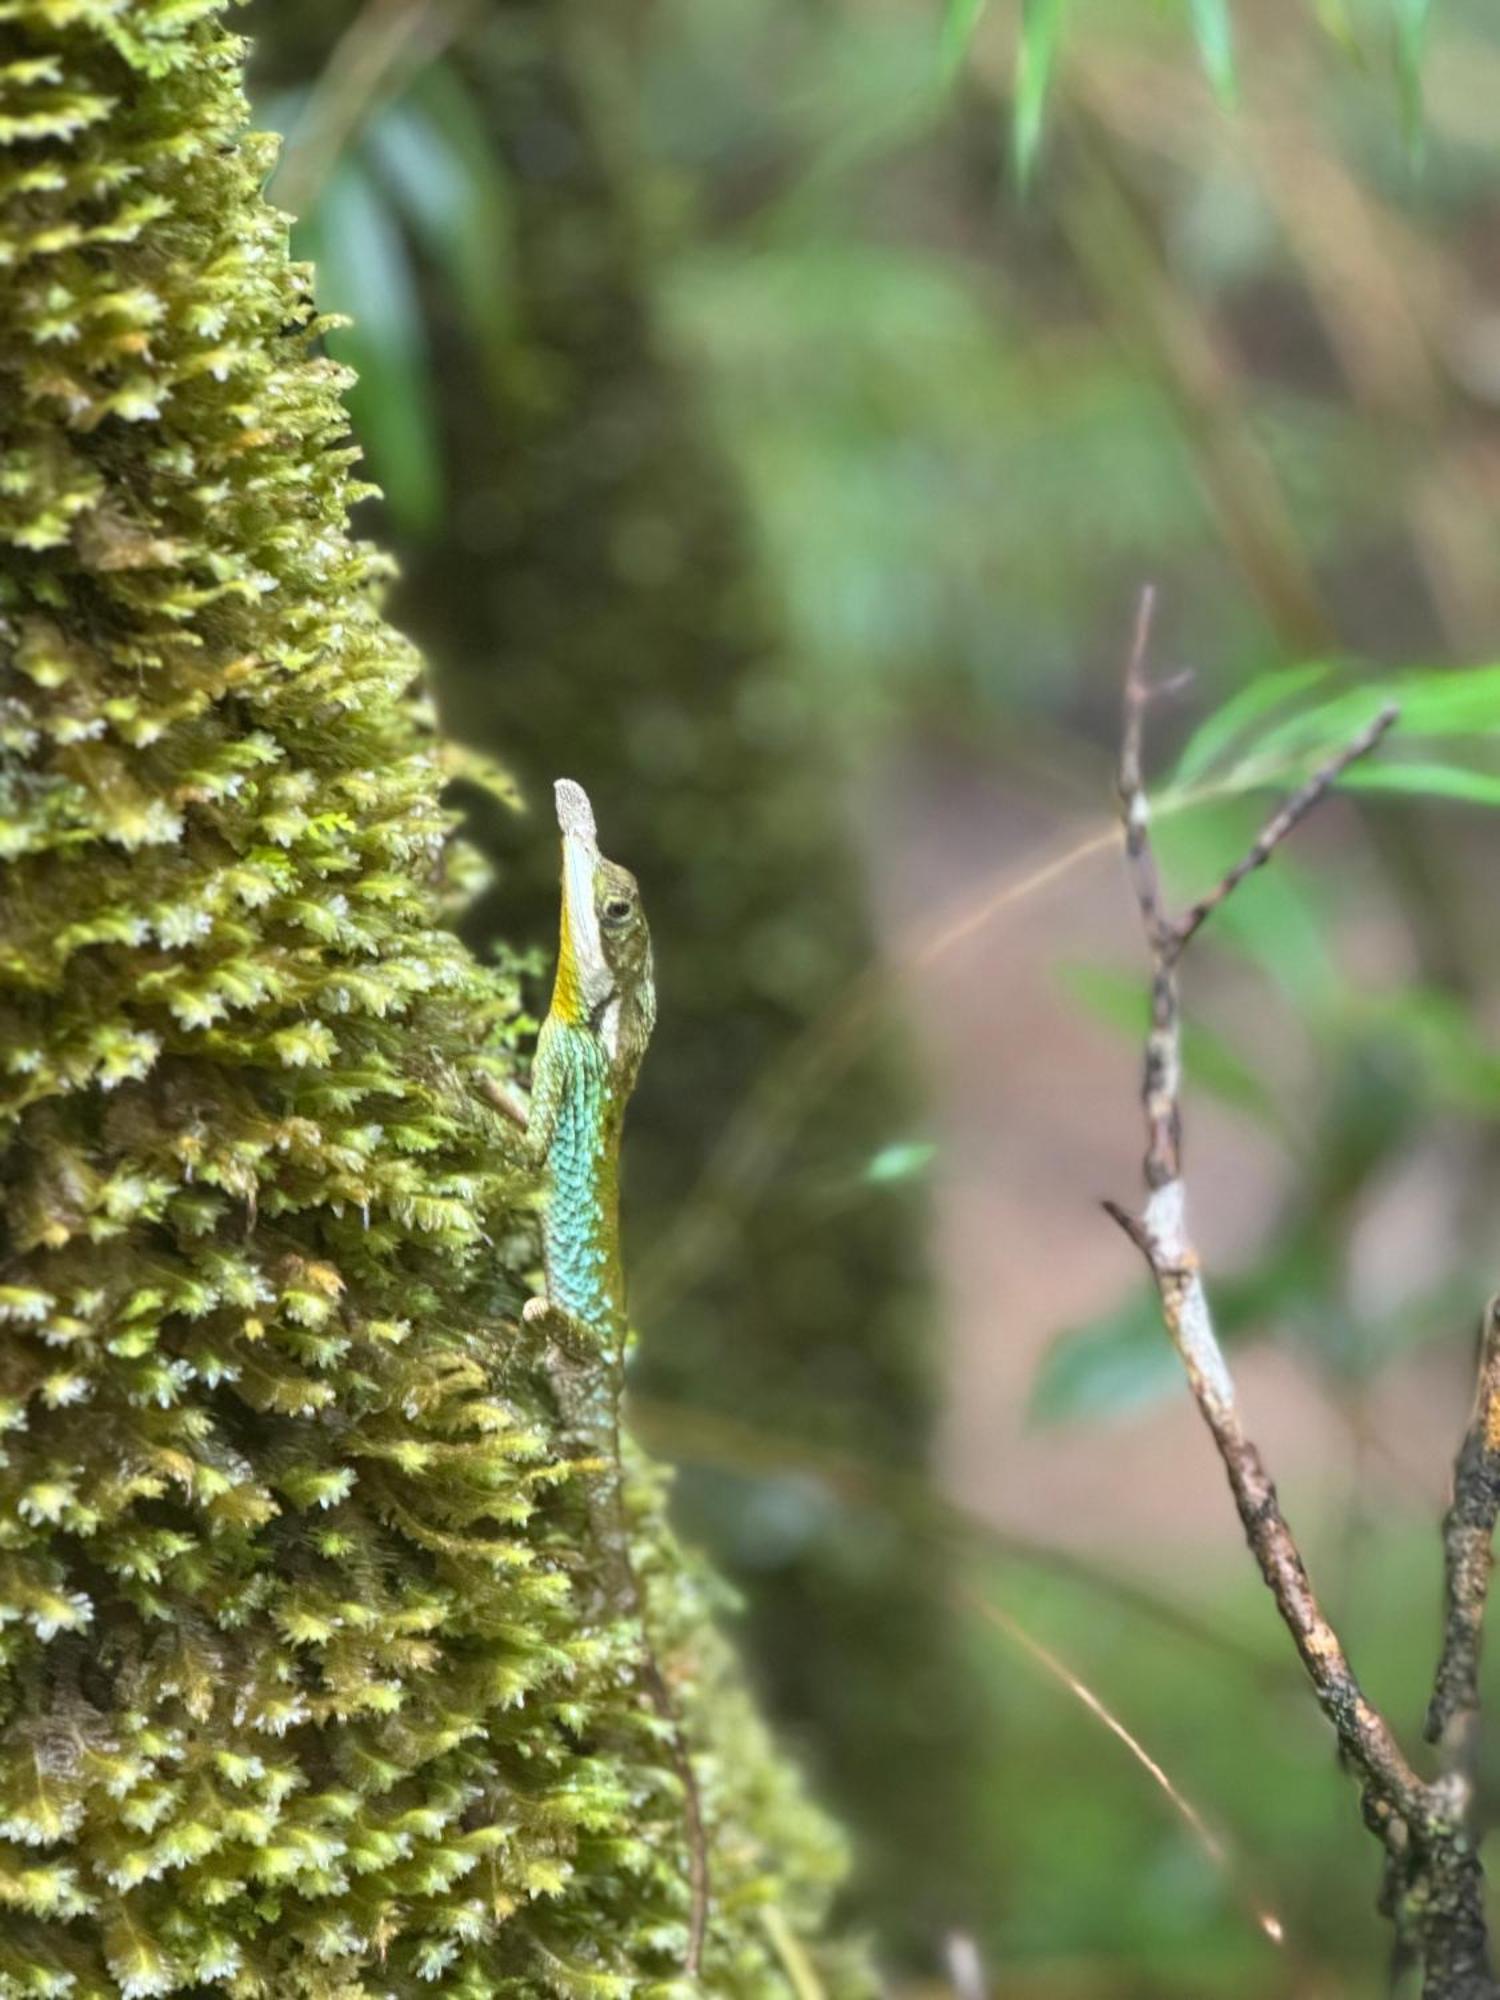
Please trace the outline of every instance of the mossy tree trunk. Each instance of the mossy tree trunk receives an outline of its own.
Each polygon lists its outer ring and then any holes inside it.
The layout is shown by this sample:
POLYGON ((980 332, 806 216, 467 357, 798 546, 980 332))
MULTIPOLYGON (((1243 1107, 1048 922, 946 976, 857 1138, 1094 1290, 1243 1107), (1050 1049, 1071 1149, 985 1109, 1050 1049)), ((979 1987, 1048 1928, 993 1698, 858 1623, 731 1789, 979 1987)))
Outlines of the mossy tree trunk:
MULTIPOLYGON (((0 935, 0 1995, 260 1995, 665 1993, 680 1963, 687 1893, 677 1784, 641 1693, 636 1633, 597 1617, 580 1483, 559 1452, 544 1363, 518 1331, 534 1192, 475 1098, 475 1067, 500 1058, 515 1011, 511 982, 477 967, 443 922, 450 876, 439 754, 411 697, 419 662, 378 611, 379 558, 347 534, 352 455, 306 285, 260 192, 270 147, 245 135, 239 46, 212 0, 16 0, 0 9, 0 374, 0 721, 4 734, 0 935)), ((717 1895, 705 1984, 715 1994, 785 1994, 837 1868, 836 1847, 765 1743, 661 1522, 656 1484, 643 1469, 632 1492, 641 1556, 704 1773, 717 1895)), ((862 1973, 831 1957, 829 1990, 863 1991, 862 1973)))

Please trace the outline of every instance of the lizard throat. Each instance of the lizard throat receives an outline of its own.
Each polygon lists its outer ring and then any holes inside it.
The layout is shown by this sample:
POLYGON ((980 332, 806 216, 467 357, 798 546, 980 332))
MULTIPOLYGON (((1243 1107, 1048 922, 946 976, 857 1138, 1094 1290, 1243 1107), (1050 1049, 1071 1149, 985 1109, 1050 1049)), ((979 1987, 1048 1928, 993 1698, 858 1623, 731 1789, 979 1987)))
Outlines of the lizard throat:
POLYGON ((548 1195, 544 1211, 543 1245, 550 1301, 593 1330, 605 1350, 612 1353, 623 1337, 625 1313, 619 1238, 619 1143, 622 1106, 613 1091, 609 1067, 599 1044, 586 1030, 568 1032, 564 1062, 567 1078, 548 1155, 548 1195))

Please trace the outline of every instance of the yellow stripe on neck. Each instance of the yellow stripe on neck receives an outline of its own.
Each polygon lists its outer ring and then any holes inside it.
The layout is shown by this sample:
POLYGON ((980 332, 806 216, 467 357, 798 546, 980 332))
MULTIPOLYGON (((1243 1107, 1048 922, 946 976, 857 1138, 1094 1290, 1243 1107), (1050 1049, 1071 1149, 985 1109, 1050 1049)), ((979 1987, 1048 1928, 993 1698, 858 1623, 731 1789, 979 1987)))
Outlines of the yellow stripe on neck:
POLYGON ((552 1014, 569 1025, 583 1025, 587 1019, 578 961, 574 945, 566 873, 564 877, 558 958, 551 1004, 552 1014))

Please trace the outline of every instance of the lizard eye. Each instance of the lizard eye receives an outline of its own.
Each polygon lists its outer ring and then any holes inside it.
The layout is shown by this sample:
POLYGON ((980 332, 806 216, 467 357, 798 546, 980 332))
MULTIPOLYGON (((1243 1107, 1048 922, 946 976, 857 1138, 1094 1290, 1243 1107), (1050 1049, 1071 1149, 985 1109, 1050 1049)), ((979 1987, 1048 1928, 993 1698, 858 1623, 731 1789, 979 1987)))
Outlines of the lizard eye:
POLYGON ((632 913, 632 905, 629 899, 621 896, 609 898, 603 905, 602 916, 608 922, 617 924, 624 923, 632 913))

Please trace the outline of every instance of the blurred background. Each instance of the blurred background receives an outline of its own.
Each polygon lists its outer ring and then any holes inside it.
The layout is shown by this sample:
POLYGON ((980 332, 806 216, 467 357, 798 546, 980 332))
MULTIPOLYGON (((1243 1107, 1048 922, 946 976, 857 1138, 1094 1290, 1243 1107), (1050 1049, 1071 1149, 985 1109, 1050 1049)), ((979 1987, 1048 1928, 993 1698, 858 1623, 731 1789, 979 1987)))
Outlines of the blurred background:
POLYGON ((1469 1398, 1478 1310, 1498 1279, 1500 943, 1494 885, 1500 755, 1500 21, 1484 0, 1029 0, 249 0, 259 120, 289 135, 274 187, 332 312, 371 480, 366 526, 396 553, 395 614, 426 648, 446 728, 513 774, 526 810, 476 782, 455 791, 494 873, 467 920, 472 940, 533 947, 531 1000, 544 1007, 556 911, 550 777, 588 784, 611 850, 640 873, 656 935, 663 1010, 628 1145, 637 1429, 678 1470, 678 1517, 739 1593, 725 1608, 781 1727, 859 1850, 850 1903, 902 1995, 979 1990, 1057 2000, 1385 1993, 1376 1850, 1260 1585, 1131 1250, 1097 1205, 1137 1191, 1143 958, 1111 820, 1120 666, 1140 584, 1158 584, 1157 668, 1193 679, 1152 714, 1163 853, 1177 895, 1205 889, 1240 850, 1272 797, 1397 692, 1398 737, 1216 921, 1189 970, 1188 1179, 1245 1402, 1315 1576, 1371 1692, 1414 1743, 1437 1647, 1438 1515, 1469 1398), (1160 1764, 1195 1823, 1083 1701, 1073 1675, 1160 1764))

